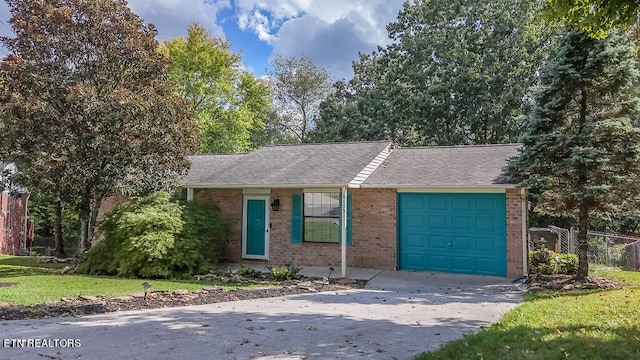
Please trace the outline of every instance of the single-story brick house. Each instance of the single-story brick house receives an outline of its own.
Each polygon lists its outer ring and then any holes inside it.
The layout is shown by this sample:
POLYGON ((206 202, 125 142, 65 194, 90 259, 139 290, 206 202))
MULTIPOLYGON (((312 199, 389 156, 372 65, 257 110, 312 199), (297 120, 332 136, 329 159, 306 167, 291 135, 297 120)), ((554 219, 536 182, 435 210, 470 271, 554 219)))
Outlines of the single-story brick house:
POLYGON ((527 226, 528 219, 527 192, 508 181, 503 172, 507 159, 517 154, 519 144, 469 146, 399 148, 388 142, 342 143, 289 145, 264 147, 246 154, 193 156, 189 174, 181 181, 189 200, 217 205, 232 224, 232 233, 226 245, 228 261, 274 265, 292 262, 299 265, 341 267, 343 277, 347 266, 491 275, 516 278, 526 274, 527 226))

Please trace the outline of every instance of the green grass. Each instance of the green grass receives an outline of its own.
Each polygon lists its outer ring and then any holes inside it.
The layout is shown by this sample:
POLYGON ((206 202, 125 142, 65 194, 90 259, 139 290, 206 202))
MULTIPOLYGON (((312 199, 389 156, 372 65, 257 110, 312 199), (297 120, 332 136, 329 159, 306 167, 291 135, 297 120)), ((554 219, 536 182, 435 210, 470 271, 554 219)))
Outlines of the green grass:
POLYGON ((436 351, 419 355, 416 359, 588 359, 640 359, 640 273, 594 267, 592 275, 618 280, 626 284, 626 288, 614 290, 581 290, 565 292, 546 291, 528 292, 520 305, 508 313, 496 324, 475 335, 470 335, 448 344, 436 351))
MULTIPOLYGON (((102 277, 79 275, 60 275, 60 271, 66 264, 43 264, 37 262, 38 257, 16 257, 4 255, 0 255, 0 283, 20 283, 17 285, 0 287, 0 301, 16 305, 31 305, 51 301, 56 301, 64 297, 76 297, 80 295, 104 295, 108 297, 124 296, 143 291, 142 283, 144 279, 127 279, 112 277, 102 277)), ((167 290, 171 291, 179 289, 193 290, 200 289, 205 286, 217 285, 226 290, 248 285, 228 284, 218 284, 206 281, 186 280, 150 280, 153 284, 151 290, 167 290)))

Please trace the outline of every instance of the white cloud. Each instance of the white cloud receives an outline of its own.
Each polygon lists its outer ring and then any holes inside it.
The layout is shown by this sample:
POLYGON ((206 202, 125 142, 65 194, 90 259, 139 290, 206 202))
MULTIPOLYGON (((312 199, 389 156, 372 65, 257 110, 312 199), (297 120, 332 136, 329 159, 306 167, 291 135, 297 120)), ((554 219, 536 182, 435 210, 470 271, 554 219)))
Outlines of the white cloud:
POLYGON ((315 63, 328 69, 336 79, 352 77, 351 62, 358 59, 358 52, 368 53, 376 49, 377 45, 385 45, 389 42, 385 25, 395 20, 404 0, 235 0, 234 4, 241 29, 253 32, 273 47, 273 55, 277 54, 287 57, 296 57, 303 53, 310 57, 315 63))
POLYGON ((395 20, 404 0, 236 0, 234 4, 238 15, 240 27, 244 30, 253 32, 273 47, 273 53, 288 57, 304 53, 319 65, 325 67, 337 78, 348 78, 352 75, 351 62, 357 59, 358 52, 369 53, 379 45, 385 45, 389 42, 385 25, 395 20))
MULTIPOLYGON (((304 52, 319 65, 325 67, 337 78, 351 77, 351 62, 357 59, 358 52, 369 53, 378 46, 387 44, 388 40, 385 25, 395 20, 404 0, 129 0, 129 7, 146 22, 155 24, 159 32, 158 40, 169 40, 178 36, 186 36, 189 23, 197 21, 215 36, 224 36, 218 15, 222 9, 234 8, 239 29, 256 34, 260 40, 270 45, 273 49, 272 55, 297 56, 304 52)), ((0 18, 8 25, 9 12, 5 2, 0 0, 0 18)), ((0 24, 0 35, 12 35, 9 30, 0 24)))
POLYGON ((169 40, 175 37, 182 36, 186 36, 188 27, 191 22, 198 22, 208 30, 213 36, 223 36, 222 28, 216 24, 217 14, 220 10, 231 7, 230 0, 129 0, 128 3, 130 8, 146 22, 155 24, 159 32, 158 37, 159 40, 169 40))
POLYGON ((270 43, 274 37, 271 33, 271 30, 275 27, 273 21, 267 16, 263 14, 257 8, 250 14, 240 14, 238 18, 238 26, 241 30, 246 31, 251 31, 255 32, 260 40, 270 43))

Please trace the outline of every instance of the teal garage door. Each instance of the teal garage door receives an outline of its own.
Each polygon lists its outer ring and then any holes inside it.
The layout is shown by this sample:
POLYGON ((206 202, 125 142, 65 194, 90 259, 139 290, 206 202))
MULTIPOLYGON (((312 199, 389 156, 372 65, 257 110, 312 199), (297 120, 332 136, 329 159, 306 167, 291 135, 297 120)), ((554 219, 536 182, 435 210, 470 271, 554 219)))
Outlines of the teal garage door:
POLYGON ((500 276, 506 276, 506 199, 504 193, 399 193, 397 210, 399 253, 399 268, 405 270, 416 270, 500 276))

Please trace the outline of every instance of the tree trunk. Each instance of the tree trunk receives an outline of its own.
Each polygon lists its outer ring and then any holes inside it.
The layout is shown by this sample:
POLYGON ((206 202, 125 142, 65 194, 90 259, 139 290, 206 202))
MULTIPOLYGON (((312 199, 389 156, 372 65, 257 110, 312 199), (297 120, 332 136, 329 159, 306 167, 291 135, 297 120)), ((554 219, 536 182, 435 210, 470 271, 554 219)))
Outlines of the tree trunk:
MULTIPOLYGON (((587 237, 589 222, 589 210, 588 199, 582 198, 579 203, 578 226, 578 234, 577 243, 579 263, 578 265, 577 278, 581 280, 587 277, 589 268, 588 257, 588 246, 587 237)), ((586 125, 587 115, 587 95, 585 87, 581 88, 581 98, 579 120, 579 132, 581 133, 586 125)), ((579 190, 584 194, 584 187, 587 183, 587 170, 584 164, 579 164, 578 171, 578 178, 582 188, 579 190)))
POLYGON ((91 214, 89 194, 87 193, 82 194, 79 209, 80 236, 79 247, 79 256, 82 260, 85 256, 86 252, 89 248, 89 227, 91 214))
POLYGON ((577 279, 582 280, 588 276, 589 269, 588 254, 588 245, 587 238, 588 234, 589 218, 589 209, 585 204, 581 204, 579 211, 578 227, 577 244, 577 253, 579 261, 577 272, 577 279))
POLYGON ((91 243, 93 239, 95 225, 97 221, 98 213, 102 198, 93 199, 91 195, 85 194, 82 197, 79 211, 80 225, 80 255, 82 259, 91 246, 91 243))
POLYGON ((62 221, 62 201, 59 195, 54 199, 54 238, 55 252, 55 256, 61 258, 66 256, 64 249, 63 230, 62 221))

